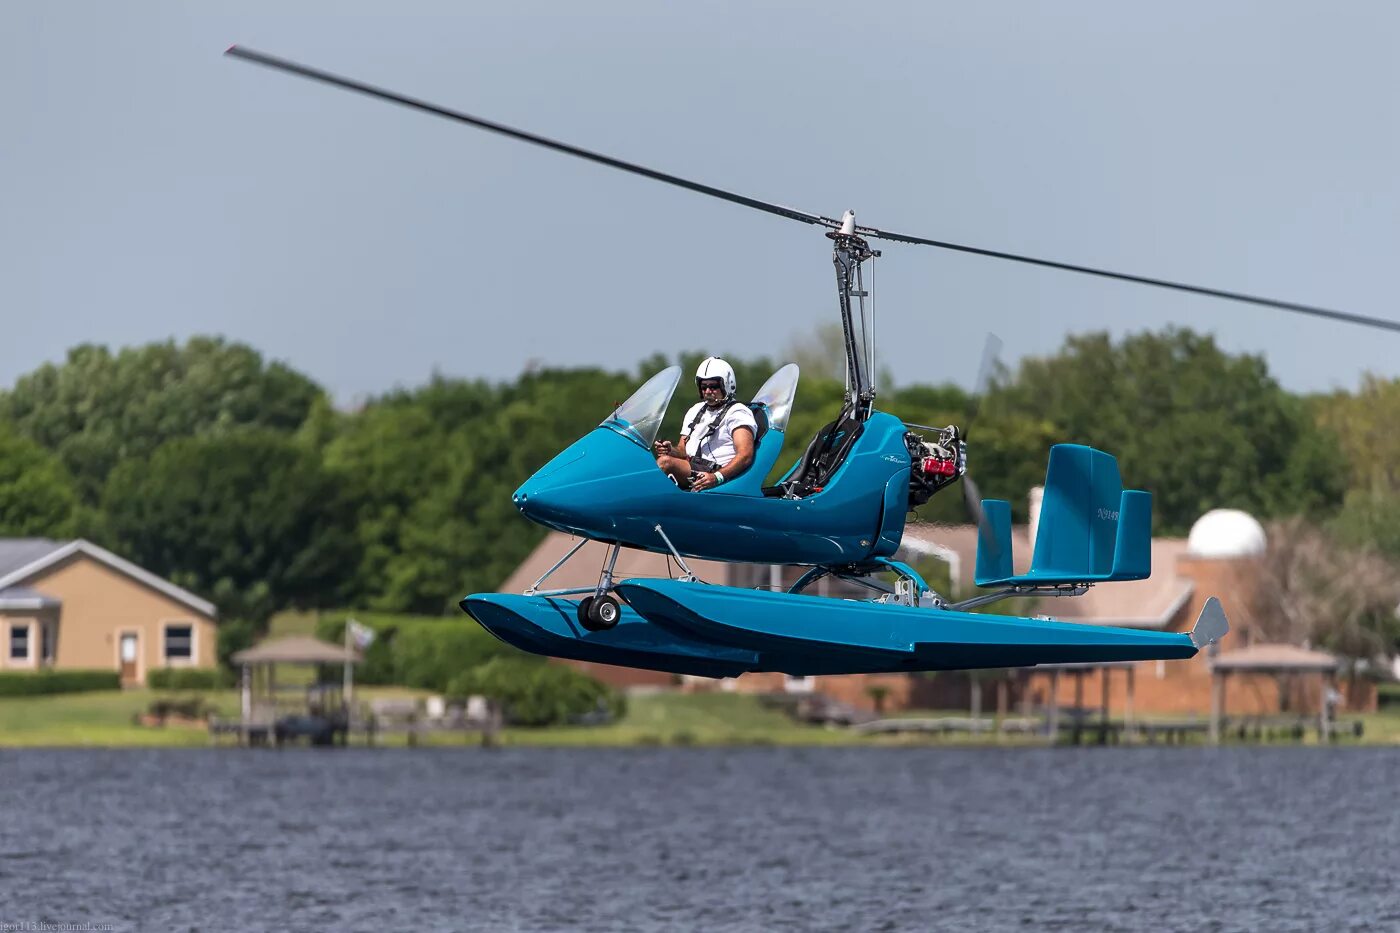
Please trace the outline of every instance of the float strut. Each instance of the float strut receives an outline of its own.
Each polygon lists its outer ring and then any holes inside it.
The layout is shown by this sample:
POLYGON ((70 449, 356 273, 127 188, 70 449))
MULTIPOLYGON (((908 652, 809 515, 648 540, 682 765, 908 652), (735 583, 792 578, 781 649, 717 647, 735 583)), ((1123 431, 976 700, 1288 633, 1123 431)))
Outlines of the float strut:
POLYGON ((568 552, 528 588, 524 591, 524 595, 535 595, 541 585, 551 575, 572 557, 588 542, 589 538, 581 538, 568 552))
POLYGON ((671 554, 685 572, 685 576, 682 579, 687 582, 695 582, 698 578, 688 566, 666 534, 660 524, 656 524, 655 530, 663 540, 671 554))

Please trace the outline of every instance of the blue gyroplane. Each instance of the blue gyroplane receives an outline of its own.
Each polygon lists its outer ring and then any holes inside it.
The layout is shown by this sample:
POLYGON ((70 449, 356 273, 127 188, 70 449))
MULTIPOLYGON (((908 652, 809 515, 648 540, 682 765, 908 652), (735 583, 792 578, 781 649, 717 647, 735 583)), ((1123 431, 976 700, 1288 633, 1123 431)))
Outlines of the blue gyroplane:
POLYGON ((755 462, 746 472, 704 492, 683 492, 658 467, 651 448, 682 374, 677 366, 659 372, 590 432, 551 460, 517 490, 514 501, 524 517, 582 540, 524 594, 477 593, 462 600, 462 607, 496 636, 528 652, 718 678, 753 671, 779 671, 794 675, 1023 666, 1039 664, 1187 658, 1224 636, 1229 628, 1218 601, 1210 598, 1191 633, 1153 632, 968 611, 1010 596, 1077 596, 1096 584, 1145 579, 1151 572, 1151 495, 1123 488, 1114 457, 1089 447, 1062 444, 1051 449, 1041 514, 1028 572, 1014 570, 1009 503, 978 498, 966 473, 965 435, 957 428, 914 425, 876 409, 871 319, 862 267, 881 254, 869 246, 872 239, 926 246, 1264 306, 1400 332, 1400 322, 857 226, 850 210, 839 219, 788 208, 647 168, 236 45, 225 54, 823 229, 831 240, 848 373, 843 407, 784 476, 765 487, 783 445, 800 374, 791 363, 774 374, 749 403, 757 422, 755 462), (914 569, 895 559, 908 512, 959 479, 979 526, 975 582, 988 591, 958 603, 933 591, 914 569), (807 570, 786 593, 712 585, 697 580, 684 558, 807 566, 807 570), (545 580, 590 538, 612 546, 596 585, 580 589, 542 590, 545 580), (680 579, 613 579, 618 552, 625 547, 671 554, 685 573, 680 579), (807 587, 828 574, 867 588, 873 595, 864 601, 810 595, 807 587))
POLYGON ((744 475, 704 493, 683 492, 657 469, 650 447, 681 374, 679 367, 664 369, 596 428, 539 470, 514 495, 522 514, 548 527, 580 536, 578 544, 525 594, 478 593, 463 600, 463 608, 500 638, 525 650, 562 657, 716 677, 775 670, 794 675, 1019 666, 1041 663, 1186 658, 1228 629, 1215 600, 1191 634, 1161 633, 968 612, 971 608, 1010 596, 1078 595, 1094 584, 1150 576, 1150 494, 1122 488, 1115 458, 1086 446, 1060 445, 1052 449, 1035 551, 1027 574, 1014 573, 1009 503, 983 500, 975 581, 992 591, 956 604, 931 589, 914 569, 894 559, 911 497, 919 497, 926 447, 940 447, 961 474, 964 461, 955 431, 940 432, 940 444, 930 444, 892 415, 875 412, 832 445, 828 435, 842 433, 841 418, 822 430, 787 474, 769 488, 761 484, 782 446, 798 373, 791 363, 766 383, 751 404, 760 426, 756 462, 744 475), (786 593, 703 584, 690 573, 685 556, 811 566, 786 593), (543 582, 591 538, 613 546, 595 587, 543 591, 543 582), (612 579, 612 569, 622 546, 671 554, 686 573, 679 579, 612 579), (864 602, 807 595, 809 584, 829 574, 870 588, 873 597, 864 602), (829 447, 843 454, 823 461, 829 447))

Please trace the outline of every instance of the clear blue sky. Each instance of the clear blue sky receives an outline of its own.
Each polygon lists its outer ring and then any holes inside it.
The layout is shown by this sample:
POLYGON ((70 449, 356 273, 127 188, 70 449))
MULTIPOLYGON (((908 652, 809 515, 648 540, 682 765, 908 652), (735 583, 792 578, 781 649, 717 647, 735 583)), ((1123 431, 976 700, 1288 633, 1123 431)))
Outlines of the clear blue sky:
MULTIPOLYGON (((441 373, 509 379, 530 361, 628 367, 648 352, 706 349, 778 356, 794 334, 836 318, 829 245, 817 229, 742 209, 222 57, 226 45, 244 44, 752 196, 903 232, 1399 319, 1400 171, 1400 5, 1378 2, 1017 3, 537 3, 60 3, 12 0, 0 6, 0 300, 6 327, 0 346, 0 385, 86 341, 120 345, 221 332, 305 371, 345 401, 441 373)), ((973 381, 985 332, 999 333, 1008 359, 1058 348, 1067 332, 1107 328, 1117 334, 1175 324, 1214 331, 1227 350, 1263 353, 1284 385, 1299 391, 1355 386, 1362 371, 1400 376, 1400 336, 918 247, 889 244, 876 269, 880 358, 899 381, 973 381)))

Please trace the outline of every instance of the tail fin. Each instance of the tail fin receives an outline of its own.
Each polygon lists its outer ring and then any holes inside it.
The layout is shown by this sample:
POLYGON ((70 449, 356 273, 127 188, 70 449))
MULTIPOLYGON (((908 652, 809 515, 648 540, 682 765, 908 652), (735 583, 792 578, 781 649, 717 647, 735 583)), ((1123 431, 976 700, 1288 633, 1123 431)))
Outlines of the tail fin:
POLYGON ((1190 635, 1191 641, 1198 648, 1217 643, 1229 632, 1229 624, 1220 601, 1215 597, 1209 597, 1205 604, 1190 635))
POLYGON ((1009 506, 999 500, 984 500, 984 519, 979 530, 979 548, 976 581, 979 586, 1006 585, 1044 585, 1103 582, 1146 579, 1151 574, 1151 493, 1137 490, 1123 490, 1116 458, 1102 451, 1079 445, 1060 444, 1051 450, 1030 573, 1016 577, 1012 568, 1009 506))

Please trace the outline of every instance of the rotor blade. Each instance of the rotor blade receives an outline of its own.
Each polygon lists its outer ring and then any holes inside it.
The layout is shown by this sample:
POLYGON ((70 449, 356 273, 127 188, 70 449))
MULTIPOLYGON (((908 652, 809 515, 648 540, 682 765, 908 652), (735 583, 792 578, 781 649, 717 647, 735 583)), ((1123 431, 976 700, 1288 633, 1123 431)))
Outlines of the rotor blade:
MULTIPOLYGON (((989 332, 986 337, 967 422, 963 430, 964 445, 968 442, 973 424, 977 419, 990 386, 991 380, 998 365, 1002 342, 996 334, 989 332)), ((972 524, 980 526, 982 517, 981 493, 966 466, 960 483, 964 506, 972 524)))
MULTIPOLYGON (((839 230, 841 221, 749 197, 597 153, 382 88, 234 44, 225 51, 227 55, 429 113, 671 185, 808 224, 839 230)), ((1259 305, 1343 322, 1400 332, 1400 322, 1224 290, 1123 273, 901 234, 857 225, 856 232, 868 236, 1006 260, 1259 305)))
POLYGON ((964 504, 972 523, 980 527, 982 521, 981 492, 969 474, 965 473, 961 478, 961 486, 964 504))
POLYGON ((840 221, 766 202, 627 162, 405 95, 268 54, 234 45, 225 50, 226 55, 353 91, 520 140, 689 190, 809 224, 838 228, 840 221))
POLYGON ((970 434, 970 428, 979 415, 981 406, 990 387, 991 380, 999 362, 999 356, 1003 343, 995 333, 989 332, 985 341, 966 425, 963 430, 965 440, 970 434))
POLYGON ((1400 322, 1231 291, 1210 288, 1055 261, 889 232, 873 228, 857 226, 856 231, 863 235, 919 245, 926 245, 949 250, 1107 278, 1248 303, 1349 323, 1400 332, 1400 322))

